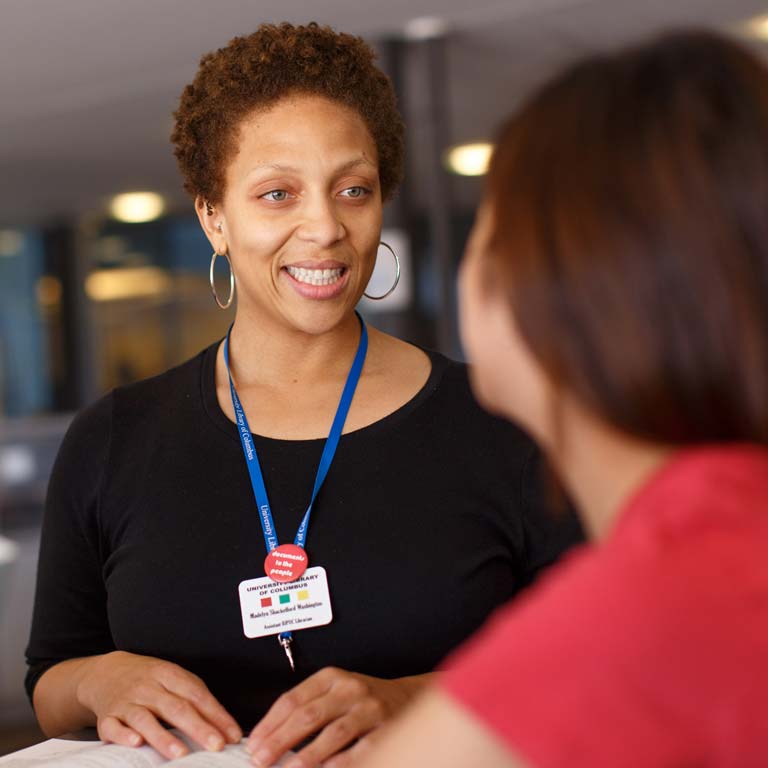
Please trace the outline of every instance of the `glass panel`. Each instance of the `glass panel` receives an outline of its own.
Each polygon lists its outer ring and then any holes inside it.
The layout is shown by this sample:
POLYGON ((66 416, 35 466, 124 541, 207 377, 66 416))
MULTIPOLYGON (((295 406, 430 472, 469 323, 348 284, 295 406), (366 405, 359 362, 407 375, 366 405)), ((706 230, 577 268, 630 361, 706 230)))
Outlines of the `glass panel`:
POLYGON ((86 295, 91 299, 99 386, 102 391, 159 373, 187 359, 225 334, 235 313, 219 310, 211 295, 208 278, 211 249, 195 217, 167 217, 148 224, 124 225, 105 221, 91 245, 92 269, 86 280, 86 295))
POLYGON ((61 300, 61 283, 56 277, 45 274, 45 259, 42 237, 39 232, 5 229, 0 231, 0 415, 13 416, 29 415, 49 409, 51 404, 51 383, 49 363, 49 340, 52 328, 56 324, 61 300))

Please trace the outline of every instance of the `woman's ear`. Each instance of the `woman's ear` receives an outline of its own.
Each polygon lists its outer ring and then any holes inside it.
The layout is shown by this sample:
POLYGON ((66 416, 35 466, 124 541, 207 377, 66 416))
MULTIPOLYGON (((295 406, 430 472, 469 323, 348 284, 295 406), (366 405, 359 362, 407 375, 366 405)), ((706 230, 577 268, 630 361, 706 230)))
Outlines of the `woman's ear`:
POLYGON ((219 208, 211 204, 201 196, 198 195, 195 200, 195 210, 202 228, 213 248, 218 253, 223 254, 227 252, 227 247, 226 238, 224 234, 223 220, 223 216, 219 208))

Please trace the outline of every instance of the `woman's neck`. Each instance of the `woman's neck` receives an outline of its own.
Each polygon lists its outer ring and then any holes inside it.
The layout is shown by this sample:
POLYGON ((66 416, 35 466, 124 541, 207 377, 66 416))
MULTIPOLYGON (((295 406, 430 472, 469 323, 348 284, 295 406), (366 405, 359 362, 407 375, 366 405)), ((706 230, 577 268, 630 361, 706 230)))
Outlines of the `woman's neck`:
POLYGON ((555 461, 560 475, 580 510, 580 514, 589 538, 596 540, 605 538, 621 514, 625 506, 635 492, 641 488, 670 455, 672 449, 668 446, 636 440, 585 417, 578 420, 579 424, 569 424, 555 461))
POLYGON ((314 334, 305 332, 260 316, 254 318, 244 311, 236 316, 230 337, 230 367, 239 386, 247 387, 255 384, 268 387, 278 387, 299 381, 308 387, 317 382, 325 382, 346 375, 360 340, 360 325, 356 316, 351 314, 335 327, 324 333, 314 334))
MULTIPOLYGON (((262 436, 288 440, 302 440, 326 437, 360 339, 360 325, 354 313, 325 334, 308 334, 272 325, 269 321, 239 311, 232 333, 230 355, 232 376, 252 430, 262 436)), ((369 331, 369 345, 364 367, 344 428, 345 433, 372 424, 398 409, 416 395, 428 378, 431 368, 429 357, 419 349, 380 332, 371 327, 369 331)), ((217 352, 215 381, 218 401, 223 413, 231 421, 235 421, 227 372, 221 344, 217 352)))

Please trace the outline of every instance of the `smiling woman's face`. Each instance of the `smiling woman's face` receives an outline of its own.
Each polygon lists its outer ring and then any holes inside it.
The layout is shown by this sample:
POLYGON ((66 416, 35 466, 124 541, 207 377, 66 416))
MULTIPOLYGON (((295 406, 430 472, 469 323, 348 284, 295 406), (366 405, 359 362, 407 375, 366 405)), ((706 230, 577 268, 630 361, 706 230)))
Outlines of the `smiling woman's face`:
POLYGON ((238 311, 261 323, 286 325, 313 334, 329 331, 352 312, 367 284, 373 268, 381 230, 382 208, 376 147, 366 126, 356 111, 321 97, 299 95, 281 100, 267 111, 258 112, 242 123, 237 153, 226 170, 225 194, 210 223, 222 227, 223 239, 233 264, 238 287, 238 311))

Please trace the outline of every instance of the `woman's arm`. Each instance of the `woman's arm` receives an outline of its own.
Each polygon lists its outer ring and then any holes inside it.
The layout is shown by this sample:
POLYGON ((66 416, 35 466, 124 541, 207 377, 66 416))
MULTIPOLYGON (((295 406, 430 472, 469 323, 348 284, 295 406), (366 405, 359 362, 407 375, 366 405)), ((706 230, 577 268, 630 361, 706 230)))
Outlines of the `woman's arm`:
POLYGON ((357 744, 363 744, 378 727, 400 712, 426 685, 434 674, 426 674, 390 680, 372 677, 328 667, 313 675, 280 697, 252 732, 246 748, 253 756, 254 763, 265 768, 271 765, 283 754, 314 734, 315 738, 286 763, 285 768, 312 768, 321 764, 327 768, 333 768, 338 760, 344 761, 346 753, 341 752, 357 740, 357 744))
POLYGON ((200 679, 176 665, 160 659, 116 651, 109 622, 103 572, 103 544, 99 514, 103 482, 111 441, 113 396, 109 394, 76 417, 62 443, 50 480, 41 540, 34 613, 27 655, 30 664, 27 685, 42 729, 49 737, 95 724, 101 739, 127 745, 147 742, 168 759, 188 751, 187 747, 161 725, 160 720, 178 728, 203 747, 220 749, 226 741, 238 741, 242 734, 234 719, 223 709, 200 679), (38 679, 37 674, 53 658, 67 659, 47 668, 38 679))
POLYGON ((327 764, 333 768, 394 768, 423 768, 427 766, 439 766, 443 768, 465 768, 470 765, 484 768, 530 768, 530 764, 510 752, 506 745, 502 745, 491 732, 446 694, 433 688, 389 728, 383 729, 381 736, 374 744, 366 747, 363 743, 350 750, 348 761, 327 764))
POLYGON ((237 743, 243 735, 240 728, 198 677, 176 665, 160 659, 117 651, 101 655, 64 661, 48 669, 39 679, 33 692, 33 703, 41 728, 47 736, 55 736, 84 727, 96 725, 101 740, 132 746, 146 742, 169 760, 187 753, 189 749, 162 725, 161 720, 178 729, 206 749, 221 750, 227 742, 237 743))
POLYGON ((48 669, 38 680, 33 692, 33 705, 40 727, 44 734, 50 738, 69 732, 96 725, 96 718, 93 712, 78 702, 77 691, 85 667, 93 661, 93 657, 73 659, 61 662, 48 669))

